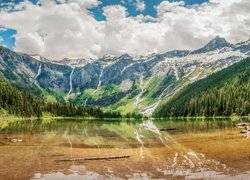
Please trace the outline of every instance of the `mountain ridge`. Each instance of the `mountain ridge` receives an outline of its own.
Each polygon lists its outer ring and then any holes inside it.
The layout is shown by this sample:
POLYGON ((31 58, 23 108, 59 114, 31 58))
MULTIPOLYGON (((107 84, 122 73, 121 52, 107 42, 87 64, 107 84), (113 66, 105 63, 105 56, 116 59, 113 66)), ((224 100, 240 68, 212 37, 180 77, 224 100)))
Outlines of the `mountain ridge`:
MULTIPOLYGON (((236 43, 235 45, 230 43, 224 38, 223 38, 218 35, 216 37, 211 40, 202 47, 194 50, 180 50, 176 49, 176 50, 167 51, 164 53, 155 53, 144 56, 140 55, 141 56, 133 56, 126 53, 119 56, 117 56, 110 54, 106 54, 102 57, 94 59, 88 58, 75 58, 77 59, 67 58, 67 57, 60 60, 55 60, 48 58, 42 56, 38 54, 30 54, 18 52, 15 53, 19 54, 18 53, 26 55, 28 55, 39 61, 44 62, 53 62, 51 63, 66 65, 74 67, 75 66, 82 66, 88 63, 97 61, 101 61, 104 59, 112 59, 116 58, 127 57, 125 56, 135 59, 144 59, 150 57, 154 55, 158 55, 166 57, 183 57, 188 55, 191 54, 203 53, 213 51, 217 49, 221 49, 225 47, 233 47, 238 44, 240 44, 249 43, 250 39, 250 37, 248 40, 236 43), (78 65, 75 64, 79 63, 78 64, 78 65), (215 45, 217 46, 212 46, 215 45)), ((0 47, 8 49, 8 48, 1 46, 0 47)))
POLYGON ((108 56, 102 59, 81 65, 64 64, 56 62, 45 61, 40 61, 27 54, 18 54, 9 50, 0 47, 0 74, 13 83, 26 88, 34 88, 35 94, 39 92, 41 96, 48 100, 59 101, 69 101, 79 105, 85 104, 98 106, 106 110, 115 110, 125 112, 139 112, 149 116, 163 99, 169 99, 177 92, 188 84, 205 77, 212 73, 224 68, 250 55, 250 44, 248 40, 244 43, 227 46, 222 45, 226 43, 220 38, 216 36, 215 40, 224 42, 219 44, 217 49, 212 45, 212 51, 198 53, 192 53, 192 51, 180 50, 171 51, 161 54, 154 54, 142 57, 133 57, 127 54, 118 57, 108 56))

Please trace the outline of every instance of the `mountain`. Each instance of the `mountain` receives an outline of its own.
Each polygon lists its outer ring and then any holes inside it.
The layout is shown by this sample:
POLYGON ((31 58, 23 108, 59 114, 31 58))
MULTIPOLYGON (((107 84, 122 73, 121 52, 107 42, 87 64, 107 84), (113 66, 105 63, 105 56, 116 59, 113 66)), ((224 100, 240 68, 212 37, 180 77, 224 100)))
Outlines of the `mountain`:
POLYGON ((228 48, 233 47, 233 45, 229 43, 224 39, 226 38, 221 38, 220 36, 216 36, 213 40, 209 41, 205 46, 192 52, 191 53, 191 54, 195 54, 204 53, 217 50, 217 49, 228 48))
POLYGON ((146 56, 133 57, 127 54, 118 57, 107 55, 102 58, 96 60, 82 59, 75 60, 65 59, 61 61, 50 60, 37 55, 30 55, 21 53, 17 53, 0 46, 0 75, 12 84, 20 89, 28 89, 34 94, 45 99, 45 101, 54 102, 58 101, 63 102, 71 102, 77 105, 92 105, 101 107, 104 110, 111 110, 120 111, 124 113, 139 112, 145 115, 151 115, 164 98, 165 102, 187 85, 194 82, 231 65, 250 55, 250 42, 248 41, 235 44, 229 44, 224 38, 217 37, 202 48, 193 51, 181 50, 172 51, 161 54, 153 54, 146 56))
POLYGON ((242 116, 246 116, 250 114, 250 58, 246 58, 246 59, 220 71, 211 75, 206 78, 193 83, 189 85, 179 92, 174 97, 164 104, 160 105, 154 113, 154 115, 162 117, 167 116, 231 116, 232 114, 236 114, 242 116))

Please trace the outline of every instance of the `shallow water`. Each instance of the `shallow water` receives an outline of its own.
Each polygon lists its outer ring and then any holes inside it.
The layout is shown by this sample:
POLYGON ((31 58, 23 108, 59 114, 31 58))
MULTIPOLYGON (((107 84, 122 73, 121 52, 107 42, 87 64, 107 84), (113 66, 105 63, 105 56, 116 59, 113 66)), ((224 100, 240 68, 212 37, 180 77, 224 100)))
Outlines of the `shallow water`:
POLYGON ((135 122, 135 121, 60 120, 44 119, 46 120, 0 121, 0 179, 111 179, 198 179, 202 178, 207 179, 250 179, 250 138, 245 134, 241 134, 239 129, 235 125, 239 122, 224 119, 212 120, 184 120, 152 121, 148 120, 135 122), (107 160, 77 161, 63 162, 57 160, 65 159, 95 157, 118 156, 124 155, 130 155, 130 158, 107 160), (160 131, 164 128, 174 128, 175 130, 160 131))

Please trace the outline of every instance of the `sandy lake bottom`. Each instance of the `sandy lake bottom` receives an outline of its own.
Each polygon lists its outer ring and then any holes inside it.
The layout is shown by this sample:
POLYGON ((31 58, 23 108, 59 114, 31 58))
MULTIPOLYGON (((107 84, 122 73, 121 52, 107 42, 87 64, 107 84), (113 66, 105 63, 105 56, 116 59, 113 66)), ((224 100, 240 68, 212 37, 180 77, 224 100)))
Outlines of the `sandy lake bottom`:
POLYGON ((240 129, 236 127, 236 122, 224 119, 212 120, 186 120, 152 121, 148 120, 136 122, 132 121, 109 121, 65 120, 47 120, 0 121, 0 179, 116 179, 238 179, 250 179, 250 139, 249 135, 240 133, 240 129), (97 160, 59 161, 62 160, 97 157, 124 156, 129 155, 129 158, 97 160))

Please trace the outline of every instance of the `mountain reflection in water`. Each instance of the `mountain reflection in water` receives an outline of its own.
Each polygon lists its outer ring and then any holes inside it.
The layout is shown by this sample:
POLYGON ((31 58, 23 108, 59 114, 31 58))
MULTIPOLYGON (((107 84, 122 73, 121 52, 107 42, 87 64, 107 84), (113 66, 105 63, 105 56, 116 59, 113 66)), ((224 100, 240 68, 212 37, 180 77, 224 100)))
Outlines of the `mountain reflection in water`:
POLYGON ((123 179, 186 178, 203 178, 207 179, 212 178, 220 178, 245 179, 250 178, 250 166, 249 155, 250 140, 247 135, 240 134, 235 122, 227 119, 209 120, 172 120, 162 121, 158 120, 134 121, 126 121, 68 120, 61 120, 45 119, 43 120, 36 120, 0 121, 0 153, 1 157, 0 166, 0 175, 6 179, 108 179, 112 178, 123 179), (98 157, 121 156, 130 154, 130 158, 108 160, 76 161, 58 162, 58 160, 75 158, 98 157), (7 138, 13 138, 23 140, 19 142, 12 142, 7 138))

